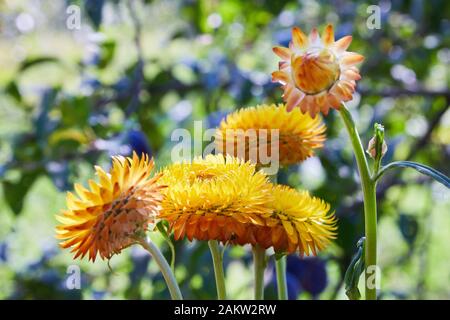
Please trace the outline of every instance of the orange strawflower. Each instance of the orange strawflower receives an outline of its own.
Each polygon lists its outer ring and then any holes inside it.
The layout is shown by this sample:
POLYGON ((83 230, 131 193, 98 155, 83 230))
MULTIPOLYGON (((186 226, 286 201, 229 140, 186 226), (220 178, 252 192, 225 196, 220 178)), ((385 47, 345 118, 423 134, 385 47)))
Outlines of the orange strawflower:
POLYGON ((272 247, 276 252, 285 253, 292 253, 297 252, 301 255, 317 254, 317 251, 322 250, 336 237, 336 219, 333 213, 330 212, 330 205, 319 198, 311 197, 307 191, 298 191, 289 187, 281 185, 274 185, 272 193, 273 197, 270 206, 271 210, 270 213, 263 214, 265 225, 249 225, 244 236, 235 238, 234 243, 242 245, 248 243, 253 245, 257 244, 266 249, 272 247))
POLYGON ((260 162, 260 153, 261 149, 269 155, 271 151, 278 152, 280 165, 288 165, 298 163, 314 155, 314 150, 323 146, 325 139, 325 134, 326 127, 320 117, 313 118, 308 114, 302 114, 299 109, 288 113, 284 104, 274 105, 259 105, 255 107, 244 108, 236 111, 227 116, 221 123, 216 132, 215 139, 215 143, 219 152, 224 153, 228 153, 234 156, 242 156, 238 153, 243 149, 243 157, 245 161, 252 160, 259 164, 260 162), (273 137, 271 132, 274 129, 278 130, 278 148, 271 146, 273 137))
POLYGON ((168 221, 173 232, 176 240, 186 237, 191 241, 195 239, 200 240, 217 240, 225 242, 244 235, 247 231, 247 226, 251 224, 264 225, 263 214, 270 214, 270 209, 267 204, 271 199, 271 186, 266 175, 260 171, 256 171, 255 165, 232 157, 220 155, 209 155, 204 158, 196 158, 191 162, 172 164, 163 170, 163 176, 160 182, 169 186, 164 192, 165 196, 159 217, 168 221))
POLYGON ((151 172, 154 166, 153 160, 149 160, 147 155, 140 158, 134 152, 132 158, 125 158, 121 156, 115 156, 112 160, 112 167, 109 174, 99 167, 95 167, 99 179, 99 183, 89 180, 89 190, 78 184, 74 185, 78 197, 71 192, 67 193, 67 203, 68 209, 56 217, 62 224, 56 227, 57 238, 65 240, 59 244, 63 248, 72 248, 71 252, 75 252, 74 260, 78 257, 83 258, 88 252, 90 260, 95 261, 97 254, 103 259, 108 259, 117 254, 123 249, 137 242, 137 237, 141 237, 154 220, 159 209, 162 198, 161 190, 164 186, 156 183, 160 175, 150 178, 151 172))
POLYGON ((342 102, 351 100, 355 90, 356 82, 361 78, 356 65, 364 60, 363 56, 357 53, 346 51, 352 40, 352 36, 346 36, 335 42, 333 26, 328 24, 321 38, 315 27, 307 37, 297 26, 292 29, 292 39, 288 48, 282 47, 274 47, 273 51, 282 59, 279 65, 279 71, 272 72, 272 81, 282 83, 284 91, 283 98, 286 102, 288 112, 298 106, 303 113, 308 113, 313 117, 320 112, 327 115, 330 108, 339 109, 342 102))

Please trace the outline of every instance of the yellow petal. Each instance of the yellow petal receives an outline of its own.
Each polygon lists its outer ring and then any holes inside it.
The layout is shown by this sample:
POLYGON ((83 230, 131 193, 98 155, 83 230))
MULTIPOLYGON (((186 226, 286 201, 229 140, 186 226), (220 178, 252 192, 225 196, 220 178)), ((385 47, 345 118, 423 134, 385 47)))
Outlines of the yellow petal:
POLYGON ((294 229, 291 223, 291 222, 284 220, 282 221, 283 227, 284 227, 286 231, 289 236, 293 236, 294 232, 294 229))

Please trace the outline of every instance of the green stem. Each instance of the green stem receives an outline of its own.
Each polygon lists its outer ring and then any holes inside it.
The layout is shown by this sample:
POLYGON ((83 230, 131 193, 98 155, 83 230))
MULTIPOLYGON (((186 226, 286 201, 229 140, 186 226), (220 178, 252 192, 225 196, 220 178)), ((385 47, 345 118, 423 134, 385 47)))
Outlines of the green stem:
POLYGON ((277 282, 278 299, 281 300, 287 300, 288 298, 287 284, 286 275, 286 262, 287 256, 283 256, 278 259, 275 258, 275 263, 277 282))
MULTIPOLYGON (((280 259, 275 258, 275 266, 277 279, 277 283, 278 299, 281 300, 287 300, 288 298, 287 290, 286 269, 286 256, 283 256, 279 258, 280 259)), ((277 184, 278 178, 277 174, 269 176, 270 181, 274 184, 277 184)))
POLYGON ((173 300, 182 300, 183 298, 180 290, 173 273, 172 272, 171 268, 162 254, 158 248, 151 240, 147 238, 148 239, 139 239, 139 242, 143 248, 147 250, 151 255, 159 267, 162 274, 165 280, 172 299, 173 300))
POLYGON ((381 158, 378 160, 374 160, 373 173, 374 176, 378 175, 379 172, 381 167, 381 158))
POLYGON ((214 240, 210 240, 208 243, 212 257, 214 269, 215 277, 217 292, 218 300, 222 300, 226 299, 226 295, 225 278, 223 267, 223 261, 221 253, 219 249, 218 241, 214 240))
POLYGON ((264 300, 264 281, 265 259, 265 250, 257 244, 253 248, 254 270, 254 296, 255 300, 264 300))
POLYGON ((365 228, 365 271, 365 291, 367 300, 376 300, 376 285, 377 246, 377 219, 376 196, 376 183, 371 178, 369 167, 360 138, 353 120, 350 113, 344 104, 340 110, 340 114, 344 122, 351 141, 357 164, 361 180, 361 184, 363 192, 364 202, 365 228))

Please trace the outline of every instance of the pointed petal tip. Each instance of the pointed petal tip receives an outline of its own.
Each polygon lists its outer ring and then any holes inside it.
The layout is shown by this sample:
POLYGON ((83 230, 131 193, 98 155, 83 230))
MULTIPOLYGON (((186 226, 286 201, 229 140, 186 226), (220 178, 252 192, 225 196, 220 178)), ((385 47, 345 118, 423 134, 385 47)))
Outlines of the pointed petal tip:
POLYGON ((346 52, 341 60, 341 61, 344 65, 351 66, 363 62, 365 58, 363 55, 353 52, 346 52))
POLYGON ((293 27, 292 30, 292 42, 294 47, 302 48, 303 47, 307 46, 308 42, 308 38, 307 37, 299 27, 293 27))
POLYGON ((323 37, 324 43, 328 46, 334 43, 335 39, 334 38, 334 29, 332 24, 328 24, 325 29, 323 33, 323 37))
POLYGON ((291 54, 291 50, 288 48, 280 46, 276 46, 272 48, 272 51, 278 56, 282 59, 285 60, 290 60, 291 54))
POLYGON ((350 45, 353 39, 351 35, 348 35, 341 38, 335 42, 335 48, 340 52, 344 52, 350 45))
POLYGON ((293 104, 288 105, 290 104, 286 105, 286 111, 289 112, 290 112, 294 109, 295 105, 293 104))
POLYGON ((282 84, 286 84, 288 81, 288 75, 284 72, 280 71, 276 71, 271 74, 272 78, 272 82, 280 82, 282 84))

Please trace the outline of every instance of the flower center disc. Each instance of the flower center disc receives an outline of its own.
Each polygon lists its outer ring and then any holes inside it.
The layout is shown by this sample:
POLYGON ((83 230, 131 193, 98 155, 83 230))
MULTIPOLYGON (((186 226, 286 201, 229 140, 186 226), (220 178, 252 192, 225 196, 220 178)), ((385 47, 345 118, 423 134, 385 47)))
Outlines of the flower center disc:
POLYGON ((340 68, 337 59, 333 53, 326 49, 311 49, 301 55, 293 56, 292 63, 293 77, 297 87, 306 94, 313 95, 328 89, 338 80, 340 73, 340 68))

